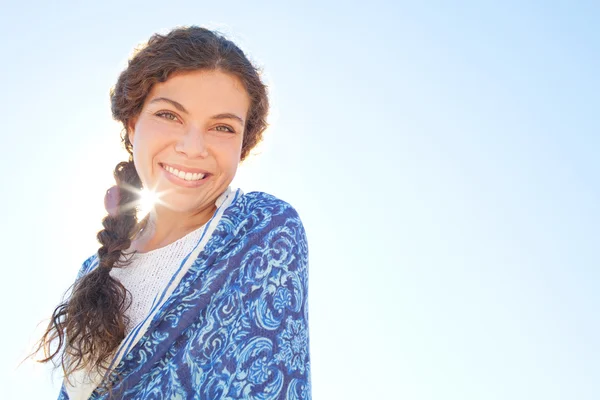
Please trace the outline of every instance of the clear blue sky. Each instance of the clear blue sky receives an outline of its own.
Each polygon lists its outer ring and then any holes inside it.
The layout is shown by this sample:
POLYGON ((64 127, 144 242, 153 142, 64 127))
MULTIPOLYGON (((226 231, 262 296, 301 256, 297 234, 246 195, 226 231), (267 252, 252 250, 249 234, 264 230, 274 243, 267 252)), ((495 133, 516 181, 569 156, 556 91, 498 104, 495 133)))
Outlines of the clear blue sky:
POLYGON ((0 17, 0 72, 2 79, 0 134, 3 187, 0 205, 4 211, 1 234, 4 276, 0 294, 4 312, 2 334, 5 352, 0 368, 4 399, 55 399, 60 381, 58 374, 53 384, 46 368, 17 364, 34 338, 38 322, 49 316, 84 259, 98 250, 95 235, 101 225, 104 192, 111 184, 113 166, 124 156, 119 147, 120 126, 111 120, 108 92, 135 46, 156 32, 191 23, 217 29, 238 43, 265 72, 273 106, 269 131, 259 153, 242 167, 235 182, 245 191, 263 190, 290 202, 300 213, 308 235, 310 256, 310 325, 314 399, 505 400, 600 399, 600 208, 600 27, 600 4, 592 1, 515 1, 327 2, 129 2, 3 2, 0 17))

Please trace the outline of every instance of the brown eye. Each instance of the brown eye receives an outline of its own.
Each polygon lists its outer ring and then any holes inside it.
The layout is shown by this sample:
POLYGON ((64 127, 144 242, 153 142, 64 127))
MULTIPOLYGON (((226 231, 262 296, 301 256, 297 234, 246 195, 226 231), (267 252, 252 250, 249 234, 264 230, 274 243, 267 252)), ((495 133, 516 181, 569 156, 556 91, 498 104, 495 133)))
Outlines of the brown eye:
POLYGON ((162 111, 155 114, 156 115, 162 118, 164 118, 173 121, 177 120, 177 116, 174 114, 170 112, 166 111, 162 111))
POLYGON ((235 131, 231 128, 228 126, 224 125, 220 125, 215 128, 224 128, 227 130, 224 132, 228 132, 235 133, 235 131))

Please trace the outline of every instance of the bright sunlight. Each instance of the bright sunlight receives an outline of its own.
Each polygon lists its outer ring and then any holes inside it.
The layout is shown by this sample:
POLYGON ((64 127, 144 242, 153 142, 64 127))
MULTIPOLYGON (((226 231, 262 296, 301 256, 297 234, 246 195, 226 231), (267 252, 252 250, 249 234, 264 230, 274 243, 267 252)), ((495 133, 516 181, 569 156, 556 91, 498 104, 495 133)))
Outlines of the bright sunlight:
POLYGON ((158 194, 150 190, 143 188, 141 191, 141 196, 137 215, 139 221, 143 218, 150 212, 154 205, 158 202, 159 196, 158 194))

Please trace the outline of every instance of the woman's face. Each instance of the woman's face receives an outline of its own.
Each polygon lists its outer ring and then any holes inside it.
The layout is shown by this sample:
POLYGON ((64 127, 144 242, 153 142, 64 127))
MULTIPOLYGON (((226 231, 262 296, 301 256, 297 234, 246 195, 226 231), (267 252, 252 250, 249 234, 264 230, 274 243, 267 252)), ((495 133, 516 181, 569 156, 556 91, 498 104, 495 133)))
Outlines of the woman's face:
POLYGON ((193 212, 214 205, 215 200, 228 186, 234 178, 240 159, 244 129, 250 103, 249 97, 238 78, 219 71, 200 70, 174 74, 165 82, 155 84, 147 97, 140 113, 129 125, 129 138, 133 146, 133 157, 135 165, 144 187, 158 194, 162 205, 179 212, 193 212))

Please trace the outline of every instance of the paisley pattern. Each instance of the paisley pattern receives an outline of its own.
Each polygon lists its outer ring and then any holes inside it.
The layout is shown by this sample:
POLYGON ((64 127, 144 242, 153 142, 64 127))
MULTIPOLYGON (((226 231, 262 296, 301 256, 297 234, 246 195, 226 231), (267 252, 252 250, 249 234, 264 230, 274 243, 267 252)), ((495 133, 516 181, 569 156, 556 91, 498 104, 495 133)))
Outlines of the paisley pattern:
MULTIPOLYGON (((225 211, 210 239, 173 292, 154 317, 146 333, 123 357, 110 376, 116 399, 261 399, 311 399, 307 292, 308 288, 308 245, 303 225, 295 209, 287 203, 267 193, 250 192, 236 199, 225 211)), ((89 399, 108 399, 108 394, 95 390, 89 399)), ((94 261, 92 257, 84 262, 81 271, 86 272, 94 261)), ((59 399, 69 399, 63 386, 59 399)))

